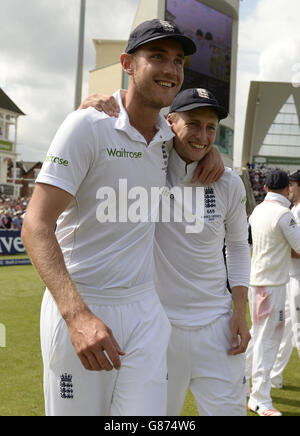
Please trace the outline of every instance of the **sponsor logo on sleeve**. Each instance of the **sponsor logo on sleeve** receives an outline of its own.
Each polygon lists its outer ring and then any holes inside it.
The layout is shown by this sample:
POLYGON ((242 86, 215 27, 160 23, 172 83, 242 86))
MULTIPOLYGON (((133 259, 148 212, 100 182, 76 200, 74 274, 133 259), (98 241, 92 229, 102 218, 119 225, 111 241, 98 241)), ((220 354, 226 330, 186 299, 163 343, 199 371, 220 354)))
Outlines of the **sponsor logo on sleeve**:
POLYGON ((67 167, 69 165, 69 161, 65 159, 58 156, 52 155, 47 155, 45 162, 51 162, 57 165, 59 165, 67 167))
POLYGON ((292 218, 289 224, 289 227, 293 227, 297 226, 297 225, 294 219, 292 218))

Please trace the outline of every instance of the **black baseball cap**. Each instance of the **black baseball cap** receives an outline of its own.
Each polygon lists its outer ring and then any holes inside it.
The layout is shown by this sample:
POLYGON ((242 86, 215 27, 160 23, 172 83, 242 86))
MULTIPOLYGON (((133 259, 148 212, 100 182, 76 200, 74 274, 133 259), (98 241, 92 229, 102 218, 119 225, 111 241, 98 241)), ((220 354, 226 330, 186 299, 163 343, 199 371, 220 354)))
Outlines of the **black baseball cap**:
POLYGON ((175 112, 183 112, 195 109, 201 107, 208 107, 214 109, 217 113, 220 120, 226 118, 228 114, 227 110, 218 102, 216 98, 209 90, 202 88, 190 88, 182 91, 176 96, 170 109, 170 113, 175 112))
POLYGON ((292 181, 300 182, 300 170, 297 170, 297 171, 293 173, 289 176, 289 180, 292 181))
POLYGON ((278 190, 283 189, 289 186, 289 182, 290 180, 288 175, 285 171, 279 170, 272 170, 274 171, 270 171, 267 175, 265 185, 270 189, 278 190))
POLYGON ((182 33, 177 26, 170 22, 157 19, 153 19, 144 22, 139 25, 131 32, 125 52, 129 54, 134 52, 138 48, 142 45, 152 41, 166 38, 170 38, 178 40, 181 44, 183 48, 185 56, 191 55, 195 53, 197 49, 193 41, 182 33))

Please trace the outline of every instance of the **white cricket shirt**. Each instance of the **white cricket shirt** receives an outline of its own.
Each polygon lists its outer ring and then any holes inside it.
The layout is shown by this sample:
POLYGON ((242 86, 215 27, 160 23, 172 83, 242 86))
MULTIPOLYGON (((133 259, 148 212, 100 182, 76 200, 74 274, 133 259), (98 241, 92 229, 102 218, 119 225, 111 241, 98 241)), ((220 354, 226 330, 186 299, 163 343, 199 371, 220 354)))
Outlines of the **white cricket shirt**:
MULTIPOLYGON (((201 327, 209 324, 224 314, 228 313, 232 307, 232 297, 227 288, 227 274, 223 254, 224 240, 226 239, 227 250, 228 278, 231 287, 249 285, 250 263, 250 251, 248 243, 248 228, 245 207, 246 193, 242 182, 238 175, 228 168, 219 181, 203 188, 204 194, 204 209, 201 218, 205 228, 199 233, 186 233, 186 222, 156 223, 154 256, 155 262, 155 285, 163 305, 172 324, 185 328, 201 327)), ((167 183, 168 188, 179 187, 181 191, 189 186, 192 190, 193 204, 196 196, 201 194, 195 188, 203 186, 199 183, 194 185, 189 184, 198 162, 186 165, 174 149, 170 153, 167 183)), ((174 196, 173 202, 177 201, 176 192, 174 196)))
POLYGON ((168 156, 164 142, 169 140, 174 136, 162 114, 158 118, 157 126, 158 131, 149 146, 142 135, 130 125, 128 115, 122 104, 120 93, 116 92, 115 96, 122 110, 117 120, 91 108, 71 113, 59 129, 51 145, 45 162, 36 182, 50 184, 68 192, 74 197, 71 203, 58 220, 56 235, 64 256, 67 269, 76 283, 95 289, 130 288, 153 282, 153 243, 155 226, 155 222, 132 222, 126 219, 128 208, 134 201, 134 197, 126 202, 126 187, 128 192, 134 187, 144 187, 149 193, 152 186, 165 186, 168 156), (116 222, 101 222, 109 210, 113 216, 115 203, 117 205, 116 222), (125 197, 120 191, 120 179, 126 180, 126 186, 122 185, 121 190, 125 192, 125 197), (118 203, 121 196, 123 203, 118 203), (100 207, 106 204, 106 208, 100 207))
MULTIPOLYGON (((290 276, 294 277, 300 275, 300 259, 296 259, 292 258, 291 260, 290 269, 290 276)), ((297 204, 299 205, 293 207, 291 211, 294 216, 297 226, 300 227, 300 204, 297 204)))
POLYGON ((289 209, 290 205, 289 200, 282 195, 273 192, 269 192, 262 203, 257 206, 250 217, 249 222, 251 226, 253 243, 253 251, 251 265, 250 285, 254 287, 264 286, 268 287, 281 286, 289 282, 289 268, 291 256, 291 247, 300 254, 300 230, 296 224, 293 214, 289 209))

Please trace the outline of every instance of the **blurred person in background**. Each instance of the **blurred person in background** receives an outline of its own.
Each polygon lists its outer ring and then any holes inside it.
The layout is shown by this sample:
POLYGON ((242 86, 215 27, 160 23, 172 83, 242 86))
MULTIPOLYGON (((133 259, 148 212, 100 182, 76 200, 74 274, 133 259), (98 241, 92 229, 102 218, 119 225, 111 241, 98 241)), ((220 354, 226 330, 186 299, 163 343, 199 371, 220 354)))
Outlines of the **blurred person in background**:
MULTIPOLYGON (((294 346, 296 346, 300 358, 300 256, 293 249, 290 267, 290 280, 287 286, 286 311, 286 317, 284 334, 276 360, 271 374, 272 388, 282 389, 283 385, 283 372, 290 359, 294 346)), ((289 176, 290 183, 289 194, 289 198, 293 205, 292 212, 297 226, 300 227, 300 169, 289 176)))
POLYGON ((290 210, 290 201, 288 200, 290 179, 285 171, 274 170, 267 175, 265 187, 267 194, 264 201, 255 208, 249 219, 252 234, 253 250, 251 265, 249 297, 252 326, 251 333, 252 337, 247 352, 247 377, 249 381, 252 377, 252 388, 248 404, 248 409, 262 416, 282 416, 281 412, 273 407, 271 395, 271 374, 284 332, 285 318, 286 285, 289 280, 289 265, 291 254, 291 247, 295 252, 300 253, 300 231, 290 210))

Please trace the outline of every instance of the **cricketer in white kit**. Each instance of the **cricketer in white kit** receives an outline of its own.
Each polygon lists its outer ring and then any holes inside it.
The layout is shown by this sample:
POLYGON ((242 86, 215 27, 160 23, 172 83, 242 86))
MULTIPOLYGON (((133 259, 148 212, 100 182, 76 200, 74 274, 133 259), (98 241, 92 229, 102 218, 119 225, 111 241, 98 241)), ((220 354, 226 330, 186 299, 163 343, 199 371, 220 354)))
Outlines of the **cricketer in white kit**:
POLYGON ((101 201, 98 195, 99 188, 104 186, 120 193, 118 181, 115 175, 127 181, 128 190, 135 186, 137 180, 149 193, 154 181, 160 186, 164 186, 165 174, 162 141, 170 139, 171 134, 164 120, 160 118, 157 137, 146 147, 140 135, 132 129, 118 93, 116 97, 121 107, 120 117, 115 120, 92 109, 73 113, 66 119, 51 146, 49 154, 63 157, 69 162, 67 167, 51 162, 45 162, 36 182, 54 186, 69 192, 74 198, 57 222, 56 236, 62 250, 67 268, 82 296, 92 312, 113 330, 114 337, 125 352, 120 370, 101 374, 86 371, 77 356, 69 336, 67 328, 49 290, 44 296, 41 317, 41 339, 45 372, 44 382, 47 415, 67 414, 116 415, 146 414, 155 415, 164 410, 164 388, 167 382, 167 370, 163 350, 168 341, 169 333, 168 321, 159 303, 153 284, 153 251, 154 223, 135 223, 129 221, 121 205, 117 201, 116 217, 124 213, 124 222, 105 222, 99 212, 101 201), (126 158, 110 155, 112 145, 118 149, 124 148, 131 153, 141 152, 141 157, 126 158), (159 401, 151 400, 157 396, 161 397, 159 401), (70 377, 72 381, 66 382, 66 376, 70 377), (149 392, 146 400, 144 392, 149 392))
POLYGON ((281 416, 281 412, 275 409, 272 403, 271 392, 271 374, 284 332, 285 318, 286 286, 289 280, 289 266, 292 247, 298 254, 300 250, 300 230, 297 226, 292 213, 289 209, 290 203, 287 197, 289 192, 289 179, 286 173, 275 169, 268 174, 265 187, 267 195, 264 201, 255 208, 249 219, 252 231, 253 247, 249 295, 251 316, 253 325, 251 330, 252 338, 247 351, 247 379, 252 378, 252 388, 248 404, 249 409, 263 416, 281 416))
POLYGON ((133 222, 128 219, 126 202, 119 189, 119 179, 126 179, 128 188, 142 187, 148 193, 153 186, 165 186, 167 161, 163 144, 174 136, 165 120, 159 113, 162 107, 169 106, 180 89, 183 81, 184 56, 192 54, 196 46, 173 25, 159 20, 150 20, 140 25, 131 33, 126 50, 121 56, 122 67, 129 76, 128 94, 124 100, 116 93, 121 110, 120 118, 116 120, 91 109, 70 114, 57 132, 37 181, 37 185, 27 211, 22 233, 24 244, 47 288, 43 301, 41 317, 41 336, 44 367, 44 390, 47 415, 86 415, 90 416, 111 415, 165 415, 167 388, 167 348, 170 332, 170 324, 155 291, 153 280, 153 246, 155 223, 150 220, 146 222, 133 222), (109 187, 112 199, 116 194, 121 200, 115 213, 117 221, 103 222, 103 212, 100 207, 99 188, 109 187))
MULTIPOLYGON (((193 193, 190 204, 194 214, 199 186, 202 186, 204 202, 202 214, 197 217, 202 226, 202 230, 196 233, 186 232, 191 225, 184 220, 176 223, 172 218, 170 223, 158 222, 156 226, 154 255, 155 263, 155 282, 158 293, 172 326, 172 333, 168 351, 168 415, 180 415, 189 387, 194 395, 200 416, 246 416, 245 353, 250 337, 246 320, 246 307, 250 270, 250 251, 248 243, 248 228, 245 208, 246 196, 244 186, 238 175, 227 168, 225 173, 219 181, 208 186, 197 183, 192 187, 193 193), (227 248, 227 259, 228 277, 232 293, 227 288, 227 273, 223 254, 224 240, 227 248), (236 304, 232 314, 233 299, 236 304)), ((203 89, 189 89, 178 94, 173 103, 168 120, 175 134, 174 145, 170 155, 167 182, 175 207, 186 187, 191 187, 191 179, 198 160, 202 158, 214 142, 219 119, 225 118, 227 114, 210 91, 203 89), (172 187, 179 187, 180 191, 175 192, 172 187)))
MULTIPOLYGON (((300 256, 293 252, 290 264, 290 280, 287 286, 287 292, 285 314, 285 327, 283 336, 277 357, 271 373, 271 377, 272 387, 277 388, 283 388, 283 372, 290 359, 294 346, 297 348, 298 354, 300 358, 300 256)), ((289 176, 290 183, 289 194, 289 199, 295 205, 291 210, 298 228, 300 226, 300 171, 298 170, 289 176)))

